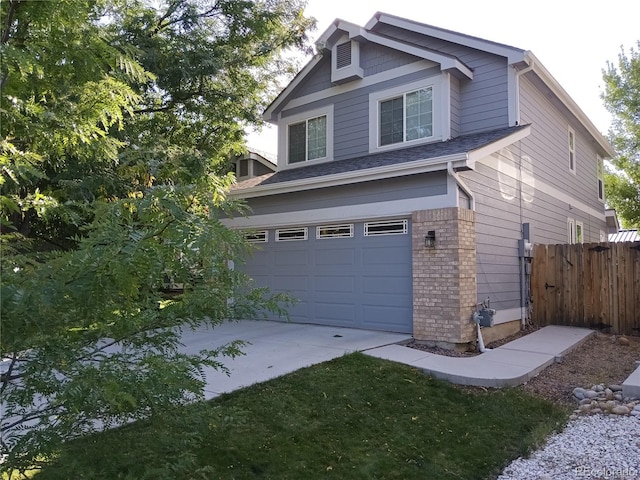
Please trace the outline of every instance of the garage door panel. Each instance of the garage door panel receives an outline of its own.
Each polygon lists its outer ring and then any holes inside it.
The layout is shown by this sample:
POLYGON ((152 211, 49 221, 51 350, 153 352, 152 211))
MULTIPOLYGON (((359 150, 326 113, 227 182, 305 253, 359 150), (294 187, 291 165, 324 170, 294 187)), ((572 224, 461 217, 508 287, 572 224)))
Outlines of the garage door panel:
POLYGON ((393 247, 387 246, 382 247, 372 248, 364 248, 362 251, 363 266, 374 267, 380 265, 388 266, 389 265, 394 265, 403 266, 407 265, 407 260, 406 253, 402 248, 397 246, 393 247))
POLYGON ((340 248, 342 249, 325 247, 323 248, 318 248, 315 253, 315 265, 320 267, 323 266, 351 266, 355 264, 356 260, 356 252, 354 248, 340 248))
POLYGON ((317 293, 351 294, 355 293, 356 278, 352 275, 338 276, 333 276, 315 276, 315 287, 314 291, 317 293))
POLYGON ((412 287, 406 277, 396 276, 383 276, 385 277, 368 275, 362 277, 362 290, 363 294, 399 294, 406 295, 407 291, 410 291, 412 287))
POLYGON ((362 305, 361 309, 363 321, 362 323, 364 327, 374 329, 391 330, 398 329, 397 318, 406 318, 412 314, 412 309, 405 307, 399 307, 375 305, 362 305))
POLYGON ((277 289, 279 291, 286 291, 300 293, 300 292, 305 293, 309 290, 309 280, 307 276, 283 275, 273 275, 273 282, 274 286, 273 289, 277 289))
POLYGON ((276 267, 283 266, 305 266, 305 267, 309 264, 309 260, 310 252, 305 249, 296 249, 292 248, 287 250, 276 251, 274 257, 274 264, 276 267))
POLYGON ((351 303, 338 303, 328 302, 326 303, 315 301, 315 314, 316 320, 325 321, 337 321, 355 324, 355 306, 351 303))

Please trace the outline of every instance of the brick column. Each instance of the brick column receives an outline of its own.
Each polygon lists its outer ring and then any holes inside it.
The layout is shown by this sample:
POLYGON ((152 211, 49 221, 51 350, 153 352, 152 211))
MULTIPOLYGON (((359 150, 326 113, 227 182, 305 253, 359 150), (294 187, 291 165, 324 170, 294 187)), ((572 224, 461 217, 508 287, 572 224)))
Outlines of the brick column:
POLYGON ((413 212, 412 219, 413 307, 413 333, 416 340, 448 348, 461 348, 475 339, 475 325, 472 321, 472 315, 477 302, 476 273, 475 211, 459 208, 446 208, 413 212), (430 230, 436 231, 435 247, 425 247, 425 237, 430 230))

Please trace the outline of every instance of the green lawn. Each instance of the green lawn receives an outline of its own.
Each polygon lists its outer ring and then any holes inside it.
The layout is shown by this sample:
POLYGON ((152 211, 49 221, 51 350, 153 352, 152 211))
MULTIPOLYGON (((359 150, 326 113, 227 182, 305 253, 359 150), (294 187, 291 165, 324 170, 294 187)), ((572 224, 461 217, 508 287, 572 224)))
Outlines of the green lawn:
POLYGON ((213 401, 178 410, 157 422, 134 425, 71 443, 52 466, 35 476, 37 480, 60 479, 174 478, 247 479, 261 478, 268 479, 472 479, 493 478, 513 459, 527 452, 567 419, 567 411, 515 389, 486 391, 462 389, 426 376, 412 368, 358 354, 353 354, 224 396, 213 401))

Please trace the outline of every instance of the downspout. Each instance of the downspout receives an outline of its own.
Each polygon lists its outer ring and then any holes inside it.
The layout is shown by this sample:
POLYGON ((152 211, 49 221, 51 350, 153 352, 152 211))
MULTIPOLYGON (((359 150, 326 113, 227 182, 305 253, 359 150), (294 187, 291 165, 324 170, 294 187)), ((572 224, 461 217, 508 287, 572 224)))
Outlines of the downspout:
MULTIPOLYGON (((520 301, 521 305, 521 329, 525 329, 527 320, 525 296, 526 295, 525 264, 524 253, 520 258, 520 280, 521 286, 520 293, 521 297, 520 301)), ((520 77, 530 71, 534 69, 535 64, 535 60, 527 54, 526 59, 528 66, 521 70, 516 70, 515 74, 516 78, 516 85, 517 93, 516 97, 517 119, 517 124, 520 124, 519 91, 520 93, 520 77)), ((520 200, 520 222, 522 226, 522 157, 520 153, 519 164, 520 200)))
POLYGON ((453 166, 451 161, 447 163, 447 171, 450 176, 455 180, 457 184, 461 189, 469 198, 469 206, 470 210, 475 211, 475 198, 472 192, 455 171, 454 172, 453 166))
POLYGON ((515 84, 515 88, 516 92, 515 97, 516 120, 515 124, 520 126, 520 100, 519 96, 520 92, 520 77, 525 74, 534 69, 535 64, 535 60, 528 55, 529 51, 525 56, 525 61, 527 62, 528 66, 521 70, 516 70, 514 67, 515 73, 515 77, 516 81, 515 84))

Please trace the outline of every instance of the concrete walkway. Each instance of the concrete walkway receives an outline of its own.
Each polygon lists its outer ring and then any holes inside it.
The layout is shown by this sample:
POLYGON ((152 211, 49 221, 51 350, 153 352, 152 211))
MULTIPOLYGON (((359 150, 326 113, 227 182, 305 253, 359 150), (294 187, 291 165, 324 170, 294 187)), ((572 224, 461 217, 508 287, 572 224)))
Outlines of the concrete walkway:
POLYGON ((585 340, 594 331, 580 328, 557 326, 548 326, 502 346, 473 357, 451 357, 439 355, 399 345, 390 345, 372 349, 364 352, 369 355, 410 365, 419 369, 432 376, 458 384, 475 386, 496 387, 515 386, 526 382, 555 361, 560 361, 562 356, 585 340))

